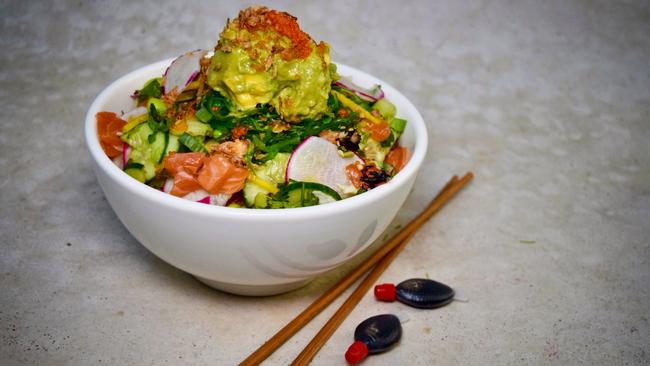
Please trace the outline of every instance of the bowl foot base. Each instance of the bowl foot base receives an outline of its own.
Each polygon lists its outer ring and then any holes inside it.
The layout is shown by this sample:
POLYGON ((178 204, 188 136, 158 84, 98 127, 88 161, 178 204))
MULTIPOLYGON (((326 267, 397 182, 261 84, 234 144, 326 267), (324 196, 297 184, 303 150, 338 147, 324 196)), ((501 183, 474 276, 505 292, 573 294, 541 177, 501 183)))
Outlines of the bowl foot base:
POLYGON ((197 280, 210 287, 218 290, 238 295, 251 296, 266 296, 275 295, 288 292, 302 287, 308 284, 312 279, 312 278, 284 284, 272 285, 244 285, 221 282, 208 279, 197 276, 194 276, 197 280))

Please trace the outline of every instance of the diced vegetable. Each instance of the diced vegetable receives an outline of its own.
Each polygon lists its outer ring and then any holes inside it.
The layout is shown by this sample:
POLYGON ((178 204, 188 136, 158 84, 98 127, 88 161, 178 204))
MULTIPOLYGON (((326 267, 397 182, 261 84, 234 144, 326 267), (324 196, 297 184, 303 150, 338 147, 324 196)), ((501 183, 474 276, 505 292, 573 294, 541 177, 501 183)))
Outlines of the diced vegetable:
POLYGON ((340 93, 332 89, 332 94, 336 96, 341 103, 345 106, 349 108, 354 112, 358 114, 362 117, 376 123, 380 123, 382 119, 380 119, 361 107, 345 96, 341 93, 340 93))
POLYGON ((133 168, 128 168, 130 169, 125 169, 124 172, 135 179, 141 182, 141 183, 145 183, 147 179, 145 173, 143 169, 133 168))
POLYGON ((198 50, 186 53, 174 60, 166 71, 163 77, 162 89, 164 94, 167 94, 173 92, 180 94, 198 75, 200 70, 200 61, 208 52, 204 50, 198 50))
POLYGON ((162 91, 161 84, 162 78, 153 78, 145 83, 142 89, 138 90, 134 93, 132 97, 134 97, 139 103, 147 100, 153 97, 158 98, 162 95, 162 91))
POLYGON ((179 137, 171 134, 170 135, 169 133, 167 146, 164 153, 164 156, 168 156, 171 152, 175 152, 179 151, 180 146, 179 137))
POLYGON ((286 172, 286 168, 290 155, 286 153, 278 153, 274 159, 266 162, 260 166, 253 168, 248 177, 245 185, 243 191, 245 203, 249 206, 253 206, 256 200, 257 195, 261 194, 264 196, 278 192, 277 184, 284 183, 286 172))
POLYGON ((328 186, 342 196, 348 196, 355 190, 351 188, 352 184, 347 176, 346 171, 347 166, 358 162, 363 163, 362 159, 355 155, 347 158, 342 157, 336 146, 323 138, 312 136, 303 141, 293 152, 288 162, 285 182, 296 181, 313 182, 322 184, 328 186))
POLYGON ((185 146, 192 151, 197 152, 205 152, 206 150, 202 142, 198 139, 186 133, 184 133, 184 134, 180 136, 179 141, 181 144, 185 146))
POLYGON ((211 135, 212 129, 209 124, 201 122, 197 120, 192 119, 188 119, 186 122, 187 126, 186 133, 193 136, 206 136, 211 135))
POLYGON ((144 172, 145 180, 151 180, 156 174, 156 167, 161 162, 167 147, 168 139, 168 134, 160 131, 154 132, 149 125, 145 123, 137 126, 130 131, 122 135, 122 140, 130 145, 132 149, 129 155, 129 160, 142 165, 144 172))
POLYGON ((397 118, 393 118, 391 119, 390 120, 390 127, 396 132, 400 134, 404 131, 407 121, 403 119, 397 118))
MULTIPOLYGON (((325 185, 313 182, 291 182, 275 194, 268 203, 271 208, 291 208, 312 206, 341 200, 341 196, 336 191, 325 185)), ((266 201, 262 201, 258 202, 258 198, 262 195, 257 195, 255 202, 256 208, 262 208, 266 207, 266 201), (263 203, 263 207, 258 207, 263 203)), ((267 196, 263 196, 265 200, 267 196)))
POLYGON ((375 85, 371 88, 367 89, 355 84, 350 80, 346 78, 341 78, 333 83, 333 84, 341 87, 353 92, 361 98, 365 100, 374 102, 380 100, 384 98, 384 94, 382 90, 380 85, 375 85))
POLYGON ((396 109, 395 105, 390 102, 386 99, 385 98, 379 100, 373 104, 372 108, 380 113, 382 117, 383 117, 388 120, 394 117, 396 113, 396 109))
POLYGON ((143 106, 137 108, 125 114, 122 118, 128 122, 122 127, 122 132, 128 132, 136 126, 144 122, 148 121, 149 117, 147 108, 143 106))
POLYGON ((164 115, 167 111, 167 107, 165 103, 160 99, 153 97, 147 101, 147 109, 150 109, 152 105, 154 106, 157 111, 160 115, 164 115))

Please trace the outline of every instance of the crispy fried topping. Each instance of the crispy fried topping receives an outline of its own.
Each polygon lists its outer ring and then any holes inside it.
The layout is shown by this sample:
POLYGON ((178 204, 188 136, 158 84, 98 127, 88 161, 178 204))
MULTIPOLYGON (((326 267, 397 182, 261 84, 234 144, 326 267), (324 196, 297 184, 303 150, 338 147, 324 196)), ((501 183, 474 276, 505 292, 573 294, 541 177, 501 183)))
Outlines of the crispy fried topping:
MULTIPOLYGON (((311 53, 314 43, 310 36, 301 30, 295 17, 285 12, 281 12, 261 6, 247 8, 239 12, 239 17, 229 22, 221 35, 223 39, 227 39, 240 46, 248 52, 252 59, 257 60, 263 67, 268 65, 268 55, 260 50, 267 49, 273 54, 278 54, 285 60, 304 59, 311 53), (259 31, 277 33, 277 37, 260 36, 259 31), (290 42, 283 41, 281 37, 286 37, 290 42), (235 31, 237 35, 229 33, 235 31)), ((217 48, 227 52, 232 51, 232 44, 221 41, 217 48)), ((324 52, 322 48, 326 47, 323 43, 320 52, 324 52)))

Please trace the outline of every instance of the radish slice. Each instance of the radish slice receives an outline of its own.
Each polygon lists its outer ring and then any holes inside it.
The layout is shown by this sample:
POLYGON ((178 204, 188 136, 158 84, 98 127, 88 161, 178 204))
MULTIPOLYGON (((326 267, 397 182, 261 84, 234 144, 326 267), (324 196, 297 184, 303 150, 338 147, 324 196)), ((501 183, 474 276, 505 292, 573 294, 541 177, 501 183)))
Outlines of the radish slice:
POLYGON ((210 196, 207 196, 201 199, 196 201, 197 202, 199 203, 210 204, 210 196))
POLYGON ((175 90, 180 94, 188 84, 192 82, 198 75, 200 71, 200 61, 208 52, 204 50, 196 50, 184 54, 174 60, 167 69, 163 75, 162 90, 165 95, 175 90))
MULTIPOLYGON (((214 205, 219 206, 225 206, 229 199, 231 198, 232 194, 222 194, 212 195, 208 192, 200 188, 199 190, 189 193, 181 198, 201 203, 214 205)), ((174 185, 174 181, 172 178, 168 178, 165 182, 161 188, 161 192, 167 193, 171 192, 174 185)))
POLYGON ((351 157, 342 157, 339 152, 337 146, 320 137, 313 136, 306 139, 295 149, 290 158, 287 167, 285 178, 286 184, 291 180, 309 182, 314 182, 326 185, 336 191, 343 197, 347 197, 356 193, 356 189, 348 178, 346 171, 347 166, 356 162, 363 163, 362 159, 355 155, 351 157))
POLYGON ((384 93, 380 85, 374 85, 372 88, 368 89, 359 86, 355 84, 350 80, 343 77, 333 83, 333 84, 341 87, 353 92, 357 95, 362 99, 367 101, 374 102, 380 99, 384 98, 384 93))
POLYGON ((183 198, 192 201, 206 203, 209 203, 209 199, 210 193, 202 189, 189 193, 181 198, 183 198), (203 202, 203 200, 207 201, 203 202))
POLYGON ((173 187, 174 183, 174 181, 172 178, 168 178, 165 182, 161 188, 161 191, 167 193, 169 193, 173 187))
MULTIPOLYGON (((202 189, 189 193, 181 198, 201 203, 215 205, 220 206, 224 206, 230 198, 232 196, 229 194, 222 194, 212 195, 208 192, 202 189)), ((172 181, 172 188, 173 186, 173 179, 172 181)), ((171 187, 168 188, 171 190, 171 187)))
POLYGON ((122 149, 122 153, 112 159, 113 163, 123 171, 128 161, 128 157, 130 153, 131 149, 131 148, 127 143, 123 142, 122 149))
POLYGON ((132 118, 140 116, 146 114, 148 111, 146 107, 142 106, 135 108, 128 112, 124 113, 120 118, 128 122, 129 118, 132 118))
POLYGON ((131 148, 126 142, 123 143, 122 156, 122 170, 127 164, 129 155, 132 149, 131 148))
POLYGON ((124 166, 122 157, 120 154, 112 159, 113 162, 119 169, 124 170, 124 166))
POLYGON ((214 195, 210 195, 210 204, 220 206, 225 206, 226 204, 230 199, 232 195, 223 193, 222 194, 214 195))

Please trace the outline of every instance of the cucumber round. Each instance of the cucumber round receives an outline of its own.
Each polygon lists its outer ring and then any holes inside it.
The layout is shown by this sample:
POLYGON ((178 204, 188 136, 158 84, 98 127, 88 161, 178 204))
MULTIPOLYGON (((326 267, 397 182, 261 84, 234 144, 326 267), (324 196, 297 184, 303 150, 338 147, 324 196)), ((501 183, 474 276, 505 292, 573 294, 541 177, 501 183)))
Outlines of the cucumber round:
POLYGON ((337 201, 342 199, 339 193, 327 186, 319 183, 311 182, 296 182, 291 182, 276 194, 282 197, 287 197, 290 204, 294 205, 298 204, 298 207, 302 206, 300 201, 303 197, 305 192, 312 194, 318 199, 318 204, 322 204, 330 202, 337 201))

